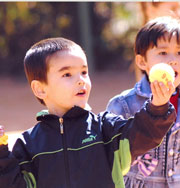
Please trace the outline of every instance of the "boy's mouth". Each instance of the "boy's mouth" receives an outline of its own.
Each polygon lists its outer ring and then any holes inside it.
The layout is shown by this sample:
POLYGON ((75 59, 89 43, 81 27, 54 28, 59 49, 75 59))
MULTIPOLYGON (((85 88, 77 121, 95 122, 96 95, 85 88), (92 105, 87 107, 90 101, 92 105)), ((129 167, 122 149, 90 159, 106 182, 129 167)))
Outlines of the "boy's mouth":
POLYGON ((85 89, 81 89, 76 95, 77 96, 82 96, 86 94, 86 90, 85 89))
POLYGON ((176 78, 178 74, 175 70, 175 78, 176 78))

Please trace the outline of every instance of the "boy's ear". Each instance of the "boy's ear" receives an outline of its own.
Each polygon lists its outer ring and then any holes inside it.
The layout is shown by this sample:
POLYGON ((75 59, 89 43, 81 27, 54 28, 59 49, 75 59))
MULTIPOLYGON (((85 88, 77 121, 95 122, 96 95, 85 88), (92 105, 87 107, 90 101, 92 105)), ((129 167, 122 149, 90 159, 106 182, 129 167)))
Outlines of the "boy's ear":
POLYGON ((146 70, 147 62, 146 62, 144 57, 143 56, 138 54, 139 55, 136 55, 135 59, 136 65, 140 68, 138 69, 145 70, 146 70))
POLYGON ((44 84, 41 82, 37 80, 33 80, 31 83, 31 88, 34 94, 37 98, 44 99, 46 96, 46 92, 44 90, 44 84))

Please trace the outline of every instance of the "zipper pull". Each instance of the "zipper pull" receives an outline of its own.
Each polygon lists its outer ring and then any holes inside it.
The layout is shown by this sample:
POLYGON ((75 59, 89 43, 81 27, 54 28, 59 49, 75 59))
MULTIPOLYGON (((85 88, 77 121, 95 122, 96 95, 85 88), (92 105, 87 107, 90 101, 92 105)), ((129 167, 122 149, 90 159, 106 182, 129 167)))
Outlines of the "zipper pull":
POLYGON ((63 126, 63 118, 59 118, 60 126, 60 133, 63 134, 64 133, 63 126))

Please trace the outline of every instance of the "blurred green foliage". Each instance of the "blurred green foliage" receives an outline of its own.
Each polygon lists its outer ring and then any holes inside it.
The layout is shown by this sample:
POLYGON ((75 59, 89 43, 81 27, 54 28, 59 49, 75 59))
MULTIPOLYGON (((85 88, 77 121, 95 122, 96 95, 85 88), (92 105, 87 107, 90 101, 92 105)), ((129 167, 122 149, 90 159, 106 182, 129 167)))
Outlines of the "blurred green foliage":
MULTIPOLYGON (((57 37, 59 36, 68 38, 80 44, 82 43, 79 29, 78 6, 80 2, 5 2, 0 2, 0 71, 1 75, 11 75, 20 76, 24 75, 23 68, 23 59, 26 52, 32 45, 42 39, 50 37, 57 37)), ((95 61, 95 70, 102 70, 122 68, 127 68, 133 60, 133 46, 135 35, 141 23, 137 15, 137 7, 138 3, 102 2, 87 2, 90 14, 89 16, 91 23, 91 38, 93 41, 93 53, 95 61)))
POLYGON ((134 57, 134 52, 133 50, 135 37, 139 28, 142 24, 141 18, 141 14, 139 12, 139 3, 133 3, 111 2, 105 2, 103 3, 96 3, 95 7, 96 11, 95 11, 97 22, 94 26, 100 28, 95 28, 96 35, 98 42, 95 43, 96 47, 96 55, 94 55, 98 57, 98 69, 116 69, 114 70, 123 69, 127 69, 133 61, 134 57), (103 56, 103 61, 101 60, 103 56))

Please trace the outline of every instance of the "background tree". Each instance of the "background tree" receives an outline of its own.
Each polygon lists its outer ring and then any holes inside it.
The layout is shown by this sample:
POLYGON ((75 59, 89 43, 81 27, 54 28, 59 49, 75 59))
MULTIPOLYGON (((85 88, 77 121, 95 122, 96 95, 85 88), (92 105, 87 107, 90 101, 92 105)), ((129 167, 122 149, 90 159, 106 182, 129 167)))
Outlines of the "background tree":
POLYGON ((135 33, 141 24, 138 14, 139 10, 138 7, 138 3, 103 2, 42 2, 41 2, 0 2, 0 58, 1 66, 0 71, 1 75, 12 75, 21 77, 24 76, 23 67, 23 60, 25 53, 31 45, 40 40, 45 38, 62 36, 73 40, 83 46, 85 49, 89 59, 89 64, 93 64, 93 71, 107 70, 128 69, 133 59, 133 45, 135 33), (90 41, 91 43, 90 48, 87 48, 90 41), (86 8, 87 12, 82 7, 86 8), (85 27, 89 26, 88 29, 85 27))

